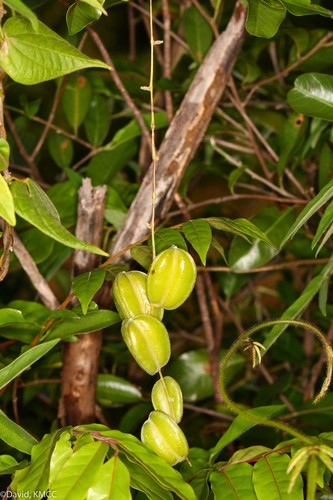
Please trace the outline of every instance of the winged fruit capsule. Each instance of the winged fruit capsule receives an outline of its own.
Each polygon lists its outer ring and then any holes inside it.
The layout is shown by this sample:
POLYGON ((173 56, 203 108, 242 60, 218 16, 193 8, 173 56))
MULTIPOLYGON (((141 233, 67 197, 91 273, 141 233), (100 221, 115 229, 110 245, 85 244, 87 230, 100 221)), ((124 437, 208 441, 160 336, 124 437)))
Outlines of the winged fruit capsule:
POLYGON ((134 318, 130 318, 122 322, 121 332, 124 340, 130 352, 140 367, 150 375, 156 374, 161 368, 167 364, 170 358, 171 350, 169 336, 166 328, 163 323, 153 316, 145 315, 139 315, 134 318))
POLYGON ((191 255, 186 251, 175 246, 173 246, 161 252, 153 261, 149 269, 147 277, 147 293, 149 301, 157 307, 162 307, 169 310, 175 309, 182 305, 189 296, 193 289, 195 284, 197 272, 195 263, 191 255))
POLYGON ((176 422, 168 415, 160 411, 153 410, 150 414, 148 418, 144 423, 141 430, 141 439, 144 444, 152 448, 153 451, 159 456, 165 459, 172 466, 185 460, 189 451, 188 442, 183 432, 176 422))
POLYGON ((160 379, 154 384, 151 395, 151 398, 154 409, 161 411, 167 414, 177 423, 181 421, 183 413, 183 397, 181 389, 177 381, 173 377, 167 376, 162 379, 160 379))
POLYGON ((140 271, 130 271, 128 272, 120 272, 115 278, 112 289, 114 301, 119 314, 122 320, 144 314, 151 315, 162 321, 164 309, 153 306, 150 302, 147 296, 147 275, 140 271))

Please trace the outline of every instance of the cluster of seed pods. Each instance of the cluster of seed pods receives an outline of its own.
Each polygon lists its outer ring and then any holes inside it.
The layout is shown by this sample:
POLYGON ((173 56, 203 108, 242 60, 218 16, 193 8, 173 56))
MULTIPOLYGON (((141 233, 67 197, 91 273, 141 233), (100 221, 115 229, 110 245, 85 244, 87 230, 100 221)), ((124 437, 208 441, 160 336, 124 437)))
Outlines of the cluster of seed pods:
POLYGON ((178 308, 191 295, 196 279, 196 267, 193 259, 189 253, 174 246, 159 253, 151 265, 147 274, 140 271, 120 272, 113 283, 113 298, 122 322, 121 332, 126 345, 139 366, 150 375, 160 374, 160 379, 154 384, 151 396, 154 409, 144 423, 141 430, 141 439, 147 445, 158 455, 165 459, 171 466, 185 460, 188 454, 188 444, 185 436, 178 424, 182 420, 183 408, 183 398, 181 389, 176 380, 168 376, 162 377, 161 369, 168 363, 171 354, 170 339, 166 328, 162 321, 164 309, 171 310, 178 308))

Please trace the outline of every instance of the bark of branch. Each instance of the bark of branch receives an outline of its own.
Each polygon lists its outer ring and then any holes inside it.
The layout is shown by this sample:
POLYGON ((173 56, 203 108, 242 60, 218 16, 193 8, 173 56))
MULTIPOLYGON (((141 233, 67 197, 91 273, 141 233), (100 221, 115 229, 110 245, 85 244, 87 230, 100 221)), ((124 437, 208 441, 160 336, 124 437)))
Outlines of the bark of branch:
MULTIPOLYGON (((245 37, 245 24, 246 10, 242 2, 238 1, 227 28, 217 39, 211 48, 200 67, 177 113, 171 123, 159 150, 156 174, 156 216, 157 222, 165 217, 172 203, 174 196, 185 170, 196 151, 210 122, 215 109, 223 93, 245 37)), ((152 177, 152 167, 150 167, 132 204, 123 225, 118 232, 113 245, 112 251, 113 255, 145 236, 148 232, 148 225, 151 221, 152 211, 151 203, 152 177)))
MULTIPOLYGON (((63 425, 74 425, 90 423, 96 420, 95 413, 96 381, 97 379, 99 354, 102 341, 102 332, 95 332, 81 336, 78 342, 64 344, 63 351, 62 394, 59 407, 59 417, 63 425)), ((103 185, 93 189, 89 178, 83 180, 82 186, 79 191, 78 216, 76 230, 76 237, 98 246, 101 244, 106 189, 103 185)), ((74 276, 89 271, 99 264, 99 257, 88 252, 76 251, 73 264, 74 276)))

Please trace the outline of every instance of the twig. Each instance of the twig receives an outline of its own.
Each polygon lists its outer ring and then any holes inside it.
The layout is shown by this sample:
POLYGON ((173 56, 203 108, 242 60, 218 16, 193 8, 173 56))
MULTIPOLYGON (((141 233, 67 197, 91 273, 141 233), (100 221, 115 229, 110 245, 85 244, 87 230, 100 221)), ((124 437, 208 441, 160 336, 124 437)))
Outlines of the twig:
POLYGON ((44 305, 48 307, 53 310, 57 309, 58 304, 58 300, 52 291, 44 277, 40 273, 38 268, 30 254, 23 244, 18 236, 14 231, 14 252, 20 263, 22 267, 27 274, 32 284, 37 291, 44 305))
POLYGON ((237 274, 260 273, 270 271, 276 271, 284 269, 288 269, 297 267, 310 266, 327 263, 331 259, 327 258, 319 258, 317 259, 308 259, 288 261, 271 265, 261 266, 260 267, 243 270, 232 269, 232 268, 225 266, 210 266, 204 267, 198 266, 197 268, 198 272, 232 272, 237 274))
POLYGON ((11 117, 10 113, 8 109, 4 109, 4 113, 6 121, 15 141, 17 147, 22 157, 29 167, 31 172, 32 177, 39 181, 41 180, 41 176, 37 167, 37 166, 33 160, 31 160, 30 156, 25 147, 16 129, 14 122, 11 117))
MULTIPOLYGON (((163 70, 163 76, 167 79, 171 79, 171 38, 170 34, 171 24, 170 18, 169 5, 168 0, 162 0, 163 24, 163 28, 164 36, 163 34, 164 47, 163 70)), ((173 115, 173 107, 172 96, 170 91, 166 90, 164 93, 165 98, 166 110, 169 122, 170 123, 172 119, 173 115)))

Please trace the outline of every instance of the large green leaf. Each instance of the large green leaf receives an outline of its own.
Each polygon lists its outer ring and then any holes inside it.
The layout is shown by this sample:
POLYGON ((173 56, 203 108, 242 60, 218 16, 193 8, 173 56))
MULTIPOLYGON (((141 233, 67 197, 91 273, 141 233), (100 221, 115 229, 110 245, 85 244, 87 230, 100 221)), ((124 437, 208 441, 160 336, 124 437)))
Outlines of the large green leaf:
POLYGON ((70 318, 66 318, 52 325, 47 332, 45 337, 47 340, 56 339, 65 339, 74 335, 88 333, 103 329, 119 322, 120 320, 119 315, 113 311, 105 310, 91 310, 93 311, 88 311, 86 315, 77 315, 70 318))
POLYGON ((30 85, 53 79, 78 70, 91 67, 108 68, 106 64, 101 61, 89 58, 74 47, 38 20, 37 33, 34 29, 28 19, 20 16, 17 16, 8 18, 3 27, 5 40, 0 49, 0 63, 4 71, 15 81, 23 84, 30 85))
POLYGON ((57 500, 68 500, 69 498, 82 499, 86 498, 87 491, 95 482, 108 450, 108 445, 100 441, 84 444, 77 452, 73 453, 60 470, 51 486, 51 490, 57 500))
POLYGON ((305 73, 296 78, 293 89, 288 93, 287 100, 291 107, 296 111, 303 114, 331 121, 333 121, 333 76, 319 73, 305 73))
POLYGON ((128 470, 117 454, 115 455, 100 468, 96 481, 89 489, 87 495, 86 500, 96 500, 97 498, 100 500, 131 500, 132 496, 130 490, 130 475, 128 470))
POLYGON ((48 434, 44 436, 40 443, 33 446, 31 450, 31 464, 24 469, 16 472, 11 487, 14 492, 20 493, 24 493, 24 498, 33 499, 36 492, 43 492, 47 490, 50 468, 50 460, 56 443, 64 430, 60 430, 52 434, 48 434))
POLYGON ((39 344, 27 350, 8 365, 0 370, 0 390, 5 386, 12 380, 20 374, 25 370, 29 368, 34 363, 42 357, 54 347, 59 341, 59 339, 55 339, 50 341, 39 344))
POLYGON ((273 37, 277 32, 286 15, 286 9, 279 0, 248 0, 248 13, 246 23, 246 28, 249 33, 255 36, 267 38, 273 37))
POLYGON ((322 188, 318 194, 309 202, 301 212, 294 223, 290 228, 280 244, 280 249, 284 246, 287 241, 292 238, 301 227, 306 223, 308 219, 333 197, 333 180, 322 188))
POLYGON ((7 221, 10 226, 15 226, 16 222, 16 219, 14 207, 13 197, 7 183, 4 178, 0 172, 0 216, 7 221))
POLYGON ((211 486, 216 499, 223 498, 223 500, 234 500, 238 499, 245 500, 258 500, 254 490, 252 482, 253 467, 247 463, 238 463, 240 464, 224 467, 219 471, 213 471, 210 477, 211 486))
MULTIPOLYGON (((217 457, 222 450, 229 444, 238 438, 243 434, 256 425, 252 422, 239 415, 235 419, 230 426, 217 443, 212 449, 210 457, 210 463, 214 462, 217 457)), ((255 408, 248 410, 248 412, 261 417, 270 418, 275 416, 282 412, 285 408, 285 405, 272 405, 270 406, 266 406, 255 408)))
POLYGON ((303 489, 303 483, 301 475, 298 476, 292 491, 288 494, 288 490, 290 478, 286 472, 291 459, 287 455, 272 454, 262 457, 254 466, 253 471, 253 482, 257 500, 267 500, 268 497, 271 500, 304 500, 303 489))
POLYGON ((37 444, 36 439, 27 432, 21 427, 10 419, 4 412, 0 410, 0 439, 15 449, 27 454, 30 454, 33 445, 37 444))
POLYGON ((101 268, 102 269, 94 269, 86 273, 81 274, 73 279, 72 284, 73 292, 79 300, 81 304, 83 314, 86 314, 90 303, 97 291, 100 289, 104 282, 106 270, 101 268))
POLYGON ((30 179, 25 179, 23 182, 19 181, 13 181, 10 187, 13 195, 15 208, 16 213, 44 233, 64 245, 75 249, 89 251, 100 255, 107 256, 108 254, 95 246, 84 242, 78 239, 65 228, 61 223, 59 215, 55 207, 48 196, 45 193, 35 182, 30 179))
POLYGON ((184 233, 187 240, 188 240, 199 255, 202 263, 206 266, 206 259, 207 253, 210 247, 212 239, 212 234, 211 227, 207 221, 200 219, 192 220, 184 223, 182 227, 184 233))

